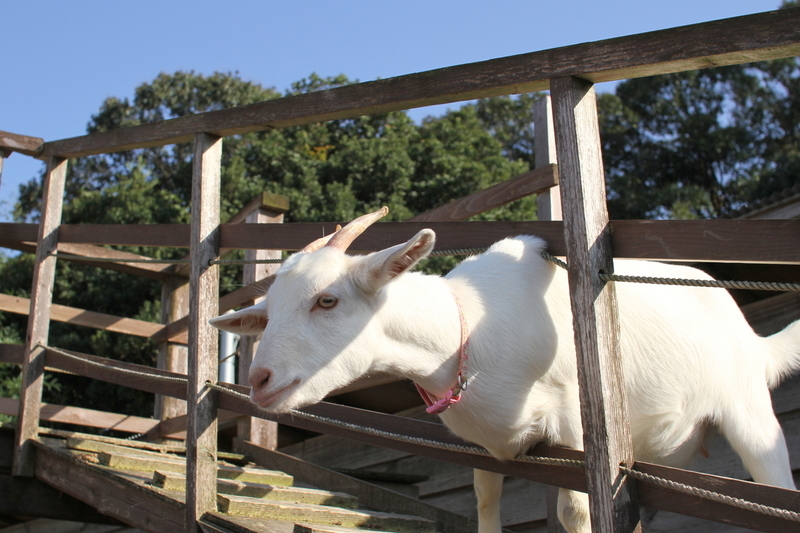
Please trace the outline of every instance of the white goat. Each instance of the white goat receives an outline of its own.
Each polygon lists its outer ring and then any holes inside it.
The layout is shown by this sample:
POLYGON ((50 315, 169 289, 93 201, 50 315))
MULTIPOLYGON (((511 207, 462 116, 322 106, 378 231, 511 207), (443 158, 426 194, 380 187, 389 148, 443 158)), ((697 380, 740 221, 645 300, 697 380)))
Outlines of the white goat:
MULTIPOLYGON (((441 419, 454 433, 484 447, 500 460, 513 459, 539 441, 579 449, 583 448, 573 330, 566 273, 540 256, 546 244, 537 237, 522 236, 499 241, 483 254, 465 260, 445 278, 407 272, 434 247, 435 232, 424 229, 406 243, 364 256, 347 256, 344 251, 358 234, 387 212, 386 208, 355 220, 327 241, 317 241, 285 261, 262 304, 211 320, 215 327, 245 334, 264 334, 250 371, 251 400, 266 411, 278 413, 316 403, 332 391, 371 373, 388 373, 415 381, 424 392, 440 400, 453 390, 459 375, 462 322, 469 334, 468 387, 441 419)), ((620 344, 636 459, 674 466, 686 466, 703 447, 708 427, 716 427, 725 435, 756 482, 794 489, 787 450, 780 425, 773 414, 769 389, 800 363, 800 321, 770 338, 757 337, 726 290, 620 283, 616 285, 620 318, 620 344)), ((475 470, 480 533, 499 533, 502 475, 475 470)), ((559 517, 569 532, 590 530, 587 495, 562 489, 559 494, 559 517)), ((642 261, 615 261, 616 273, 669 277, 709 278, 697 269, 642 261)))

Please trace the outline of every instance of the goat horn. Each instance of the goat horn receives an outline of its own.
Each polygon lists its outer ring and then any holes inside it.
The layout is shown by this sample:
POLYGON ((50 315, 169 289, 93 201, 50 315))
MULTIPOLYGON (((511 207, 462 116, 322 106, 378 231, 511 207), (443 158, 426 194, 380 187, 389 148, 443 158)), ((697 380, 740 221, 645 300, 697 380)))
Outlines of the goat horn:
POLYGON ((311 253, 316 251, 327 245, 333 236, 342 229, 342 226, 337 224, 335 232, 328 235, 320 238, 310 243, 304 247, 301 251, 301 253, 311 253))
POLYGON ((343 252, 347 250, 351 243, 372 224, 381 218, 387 215, 390 210, 385 206, 380 209, 372 213, 361 216, 347 224, 342 230, 334 234, 331 239, 327 242, 326 246, 338 249, 343 252))

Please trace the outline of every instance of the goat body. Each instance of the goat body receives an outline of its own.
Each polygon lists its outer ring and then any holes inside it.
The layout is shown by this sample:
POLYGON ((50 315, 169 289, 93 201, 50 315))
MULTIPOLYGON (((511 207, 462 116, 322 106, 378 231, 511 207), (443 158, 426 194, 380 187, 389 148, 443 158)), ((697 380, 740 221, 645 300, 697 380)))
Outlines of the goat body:
MULTIPOLYGON (((439 415, 453 433, 482 446, 499 459, 511 459, 540 442, 582 449, 583 443, 572 320, 566 272, 541 258, 546 243, 537 237, 523 236, 502 240, 481 255, 468 258, 444 278, 407 272, 433 249, 435 235, 425 229, 406 243, 365 256, 347 256, 342 249, 327 247, 293 255, 280 269, 264 303, 211 321, 215 326, 241 333, 264 333, 250 372, 251 399, 268 412, 281 412, 318 402, 332 391, 371 373, 389 373, 412 380, 439 398, 454 386, 459 367, 460 328, 457 295, 469 330, 469 386, 458 404, 439 415)), ((726 290, 621 283, 616 285, 620 327, 620 346, 635 458, 676 467, 689 464, 703 445, 707 427, 714 426, 725 435, 756 482, 794 489, 785 440, 771 406, 769 389, 799 364, 800 328, 796 322, 782 332, 764 339, 755 334, 726 290)), ((476 470, 475 484, 481 533, 500 532, 499 501, 503 476, 476 470)), ((587 495, 561 489, 559 497, 559 517, 569 531, 589 531, 587 495)), ((614 272, 647 276, 709 278, 697 269, 651 262, 617 260, 614 272)))

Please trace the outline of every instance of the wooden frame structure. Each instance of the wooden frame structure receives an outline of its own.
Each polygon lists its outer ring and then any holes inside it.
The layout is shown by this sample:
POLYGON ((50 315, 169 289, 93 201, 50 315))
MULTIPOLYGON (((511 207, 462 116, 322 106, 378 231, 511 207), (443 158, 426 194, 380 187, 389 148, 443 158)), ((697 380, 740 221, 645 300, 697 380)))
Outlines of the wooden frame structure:
MULTIPOLYGON (((42 410, 41 391, 45 365, 188 401, 187 531, 213 504, 210 458, 216 457, 217 408, 292 425, 413 451, 419 454, 589 492, 594 531, 628 531, 640 530, 637 503, 768 531, 784 530, 790 522, 721 503, 696 504, 696 498, 642 480, 635 484, 619 471, 619 464, 798 512, 800 507, 794 492, 634 462, 617 350, 616 304, 613 286, 599 280, 600 269, 609 271, 612 257, 800 265, 800 220, 608 221, 593 83, 800 55, 800 8, 794 8, 476 63, 312 93, 107 132, 50 142, 0 132, 0 148, 45 159, 48 163, 41 223, 37 227, 23 224, 0 224, 0 243, 35 243, 36 258, 27 340, 21 355, 8 346, 2 351, 24 367, 13 473, 20 476, 34 476, 34 442, 42 410), (219 300, 216 267, 208 264, 223 248, 297 250, 334 224, 219 224, 220 147, 225 137, 242 133, 504 94, 550 89, 552 95, 558 166, 548 165, 511 184, 482 193, 409 223, 380 223, 355 242, 353 250, 370 251, 404 240, 423 226, 436 230, 438 248, 479 247, 511 234, 530 233, 544 237, 552 253, 567 256, 580 371, 581 399, 586 452, 546 449, 545 455, 582 458, 587 468, 499 462, 487 457, 388 440, 297 418, 267 417, 242 400, 208 389, 206 381, 216 382, 216 336, 210 333, 207 319, 250 298, 241 290, 219 300), (85 254, 97 248, 85 245, 130 245, 188 247, 191 256, 189 318, 165 326, 160 334, 170 339, 188 328, 189 368, 184 387, 158 380, 159 376, 182 377, 170 371, 136 368, 151 375, 133 378, 126 372, 135 366, 87 355, 95 364, 80 363, 46 346, 56 259, 52 252, 71 248, 85 254), (61 201, 68 158, 176 143, 194 142, 192 224, 164 226, 61 225, 61 201), (521 190, 543 190, 559 182, 564 222, 453 222, 498 201, 492 195, 507 198, 521 190)), ((322 404, 306 410, 407 434, 458 441, 435 425, 322 404)))

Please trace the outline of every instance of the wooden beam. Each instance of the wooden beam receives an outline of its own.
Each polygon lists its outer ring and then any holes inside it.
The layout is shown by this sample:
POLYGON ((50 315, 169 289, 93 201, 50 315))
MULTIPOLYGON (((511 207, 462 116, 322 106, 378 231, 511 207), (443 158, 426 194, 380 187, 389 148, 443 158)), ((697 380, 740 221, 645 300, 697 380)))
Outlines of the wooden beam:
POLYGON ((24 358, 24 351, 25 345, 21 344, 0 343, 0 363, 17 364, 22 365, 24 358))
MULTIPOLYGON (((550 95, 544 95, 534 103, 534 150, 535 164, 537 168, 552 164, 557 164, 554 124, 552 113, 552 104, 550 95)), ((537 199, 537 219, 542 221, 563 220, 560 192, 560 187, 556 185, 551 188, 538 194, 537 199)), ((546 490, 547 526, 547 533, 566 533, 557 515, 558 487, 548 486, 546 490)))
POLYGON ((190 141, 197 132, 208 132, 225 136, 392 111, 501 95, 546 90, 550 79, 567 76, 578 76, 596 82, 601 82, 800 55, 800 8, 770 12, 548 50, 441 69, 267 101, 231 109, 216 111, 80 137, 46 143, 42 154, 74 157, 190 141))
MULTIPOLYGON (((158 420, 76 407, 43 403, 40 414, 40 421, 55 422, 106 429, 131 433, 150 433, 158 424, 158 420)), ((10 415, 17 415, 19 407, 19 401, 11 398, 0 398, 0 413, 10 415)))
POLYGON ((43 150, 44 139, 17 134, 4 131, 0 131, 0 150, 7 152, 15 151, 26 155, 36 157, 40 156, 43 150))
POLYGON ((219 267, 208 262, 219 257, 220 185, 222 138, 200 132, 195 138, 192 181, 191 264, 189 303, 189 367, 187 397, 188 426, 187 431, 187 456, 186 521, 188 531, 195 531, 199 520, 205 512, 216 510, 217 418, 218 399, 217 393, 206 387, 206 382, 216 383, 218 376, 218 331, 207 323, 219 310, 219 267))
MULTIPOLYGON (((122 523, 110 517, 100 514, 92 507, 35 478, 19 477, 0 474, 0 515, 7 516, 19 516, 41 518, 63 521, 99 524, 114 524, 121 525, 122 523)), ((41 531, 53 532, 52 527, 53 523, 49 521, 41 531)), ((32 533, 29 527, 34 522, 26 522, 24 533, 32 533)))
POLYGON ((528 172, 444 205, 430 210, 408 219, 407 222, 452 221, 459 221, 487 211, 533 194, 542 193, 557 185, 558 181, 557 167, 553 165, 546 165, 541 168, 528 172))
POLYGON ((118 519, 134 527, 151 532, 176 533, 185 533, 183 506, 178 501, 167 498, 151 490, 142 489, 137 483, 106 472, 100 467, 88 464, 80 459, 60 453, 37 441, 36 477, 53 487, 73 497, 90 505, 105 515, 118 519))
POLYGON ((316 486, 327 490, 347 493, 358 498, 359 504, 369 509, 381 510, 423 517, 437 522, 437 531, 448 533, 457 533, 477 530, 477 521, 425 503, 419 500, 346 475, 257 445, 251 442, 239 442, 238 444, 249 459, 264 467, 290 474, 298 481, 316 486))
MULTIPOLYGON (((741 262, 767 264, 799 264, 800 253, 800 219, 784 220, 738 220, 631 220, 611 221, 613 246, 616 257, 668 261, 741 262)), ((408 239, 419 230, 427 227, 437 232, 437 249, 443 249, 488 246, 505 237, 523 234, 537 235, 546 240, 550 252, 560 256, 566 253, 561 222, 523 222, 387 222, 374 225, 357 240, 351 248, 355 252, 375 251, 408 239)), ((88 242, 117 245, 188 247, 188 225, 61 225, 61 242, 88 242)), ((281 225, 221 224, 221 247, 241 249, 260 249, 267 245, 272 249, 299 250, 321 234, 334 231, 336 223, 294 223, 281 225)))
POLYGON ((67 160, 51 157, 48 161, 43 187, 43 195, 31 294, 30 307, 22 374, 21 397, 14 463, 12 470, 12 475, 23 476, 32 476, 34 472, 34 451, 29 441, 36 437, 40 413, 44 366, 44 352, 40 345, 47 345, 55 274, 56 258, 50 254, 55 251, 58 243, 67 166, 67 160))
MULTIPOLYGON (((249 441, 268 449, 277 449, 278 443, 278 427, 276 423, 253 417, 242 417, 237 424, 237 437, 242 440, 249 441)), ((272 202, 275 206, 268 203, 269 199, 262 197, 257 208, 249 213, 243 221, 249 224, 282 224, 284 219, 284 213, 288 208, 288 198, 284 197, 282 203, 272 202)), ((256 337, 244 335, 239 339, 239 371, 237 383, 244 384, 248 383, 249 370, 258 347, 259 342, 256 337)), ((245 264, 243 268, 243 283, 246 287, 257 282, 274 276, 281 264, 245 264)), ((251 261, 255 260, 280 259, 282 255, 281 250, 245 250, 245 260, 251 261)), ((247 304, 253 304, 263 301, 266 291, 258 293, 252 291, 253 300, 247 304)))
MULTIPOLYGON (((148 338, 158 337, 163 335, 164 326, 160 324, 134 319, 114 316, 52 303, 50 320, 98 329, 148 338)), ((10 312, 27 315, 30 310, 30 299, 0 294, 0 311, 10 312)))
MULTIPOLYGON (((170 325, 176 321, 188 316, 189 308, 189 283, 187 278, 175 275, 165 280, 162 285, 161 306, 161 319, 165 338, 170 332, 170 325)), ((164 340, 159 345, 157 368, 181 374, 188 374, 188 348, 185 344, 179 343, 174 340, 164 340)), ((169 396, 156 395, 154 405, 154 416, 158 421, 186 414, 186 402, 169 396)), ((188 320, 187 327, 180 335, 184 334, 188 328, 188 320)))
POLYGON ((61 350, 57 351, 47 348, 45 362, 48 369, 62 370, 91 378, 156 394, 162 394, 177 398, 186 399, 186 376, 154 368, 71 351, 62 351, 68 354, 64 355, 61 350), (73 355, 86 360, 85 362, 70 356, 73 355))
POLYGON ((607 213, 604 175, 594 89, 591 83, 575 78, 559 78, 550 82, 554 111, 556 140, 561 180, 562 204, 570 207, 564 215, 565 240, 567 245, 568 272, 577 362, 584 449, 586 453, 590 511, 593 532, 612 531, 622 533, 641 530, 635 483, 619 473, 619 465, 633 466, 634 460, 619 344, 618 310, 614 286, 600 281, 599 272, 613 273, 610 226, 607 213))
MULTIPOLYGON (((544 95, 534 103, 534 150, 535 164, 537 169, 557 164, 556 150, 551 98, 549 95, 544 95)), ((552 187, 538 193, 537 204, 537 219, 541 221, 563 220, 560 192, 556 179, 552 187)))
POLYGON ((82 224, 70 225, 64 224, 61 229, 62 233, 61 242, 87 244, 109 244, 123 246, 157 246, 183 248, 190 247, 190 224, 82 224))

